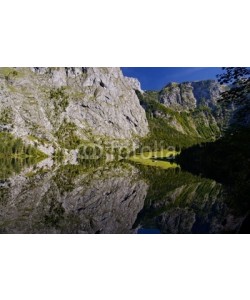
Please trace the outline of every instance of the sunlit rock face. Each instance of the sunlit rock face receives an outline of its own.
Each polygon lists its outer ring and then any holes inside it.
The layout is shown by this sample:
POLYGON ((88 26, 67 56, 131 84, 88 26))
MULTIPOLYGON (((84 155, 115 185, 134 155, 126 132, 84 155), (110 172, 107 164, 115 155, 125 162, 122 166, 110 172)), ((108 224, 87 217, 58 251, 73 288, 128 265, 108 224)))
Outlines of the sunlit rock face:
POLYGON ((168 85, 161 91, 160 96, 160 102, 164 104, 166 106, 175 110, 179 110, 181 111, 185 110, 194 109, 196 106, 196 100, 193 94, 193 89, 191 83, 185 83, 181 84, 175 83, 171 83, 168 85))
POLYGON ((144 137, 148 132, 148 124, 145 112, 141 106, 134 90, 141 87, 137 80, 123 76, 121 68, 78 68, 74 67, 62 68, 37 68, 0 68, 0 130, 8 131, 32 144, 36 143, 48 154, 52 154, 55 148, 61 146, 61 139, 73 134, 83 141, 97 142, 106 144, 113 140, 117 140, 121 145, 135 143, 140 137, 144 137))
POLYGON ((195 109, 201 105, 206 106, 212 109, 216 108, 219 97, 221 92, 225 91, 227 87, 219 84, 216 80, 205 80, 203 81, 199 81, 179 83, 175 83, 173 82, 169 84, 160 92, 159 99, 161 103, 168 107, 178 111, 187 111, 195 109))
MULTIPOLYGON (((193 138, 197 141, 192 143, 196 143, 202 140, 209 141, 216 139, 221 135, 224 129, 228 126, 233 109, 230 105, 222 105, 219 100, 222 92, 226 91, 228 87, 220 84, 214 80, 205 80, 199 81, 178 83, 172 82, 168 84, 160 91, 147 91, 142 94, 138 92, 142 105, 147 112, 151 131, 157 136, 156 128, 159 128, 158 132, 168 131, 169 135, 172 131, 173 136, 177 136, 181 133, 183 142, 185 140, 190 143, 193 138)), ((175 144, 179 143, 176 139, 175 144)))
POLYGON ((147 193, 148 185, 138 177, 138 170, 130 165, 120 164, 118 166, 110 165, 108 166, 95 168, 79 166, 66 166, 56 167, 30 168, 23 171, 18 175, 11 177, 3 181, 0 187, 0 195, 2 200, 0 206, 0 231, 3 233, 133 233, 132 228, 139 212, 143 207, 145 198, 147 193))

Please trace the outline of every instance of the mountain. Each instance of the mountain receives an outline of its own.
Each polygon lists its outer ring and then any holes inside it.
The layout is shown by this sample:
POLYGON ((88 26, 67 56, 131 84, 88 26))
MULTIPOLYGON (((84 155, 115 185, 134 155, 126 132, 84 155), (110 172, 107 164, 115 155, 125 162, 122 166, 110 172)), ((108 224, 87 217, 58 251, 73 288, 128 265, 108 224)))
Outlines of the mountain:
POLYGON ((69 152, 78 148, 81 144, 92 143, 98 143, 108 148, 115 140, 119 146, 123 145, 134 149, 140 138, 146 136, 148 132, 148 124, 145 112, 141 106, 134 90, 140 90, 140 83, 135 79, 125 77, 119 68, 42 68, 36 67, 34 68, 0 68, 0 131, 6 131, 34 146, 35 145, 41 150, 49 155, 54 153, 58 149, 65 149, 69 152))
POLYGON ((204 80, 202 81, 189 82, 179 83, 170 83, 165 87, 162 90, 159 95, 159 101, 167 107, 169 107, 178 111, 189 111, 194 109, 200 106, 205 106, 214 109, 217 107, 219 98, 221 93, 227 90, 227 86, 221 85, 215 80, 204 80))
MULTIPOLYGON (((130 151, 140 146, 148 146, 156 148, 171 146, 188 147, 194 144, 217 139, 221 134, 223 129, 227 124, 231 110, 223 108, 218 102, 221 93, 228 88, 213 80, 178 83, 169 83, 160 91, 142 91, 139 80, 124 76, 119 68, 60 67, 62 68, 36 67, 32 68, 0 68, 0 134, 10 134, 1 138, 5 139, 11 135, 19 139, 18 149, 23 149, 20 139, 27 145, 36 147, 40 151, 49 155, 61 153, 74 160, 78 154, 82 152, 80 148, 95 144, 105 149, 105 153, 114 153, 115 149, 124 147, 130 151)), ((17 143, 14 139, 10 147, 17 148, 17 143)), ((36 153, 26 147, 27 152, 36 153)))
POLYGON ((222 106, 218 101, 221 93, 229 88, 226 86, 221 86, 216 80, 208 80, 204 81, 179 83, 170 83, 160 91, 148 91, 143 94, 137 92, 141 104, 146 111, 150 129, 150 137, 145 139, 144 145, 148 145, 163 140, 165 141, 165 146, 174 146, 187 147, 191 145, 206 141, 211 141, 217 139, 228 124, 231 114, 232 108, 222 106))

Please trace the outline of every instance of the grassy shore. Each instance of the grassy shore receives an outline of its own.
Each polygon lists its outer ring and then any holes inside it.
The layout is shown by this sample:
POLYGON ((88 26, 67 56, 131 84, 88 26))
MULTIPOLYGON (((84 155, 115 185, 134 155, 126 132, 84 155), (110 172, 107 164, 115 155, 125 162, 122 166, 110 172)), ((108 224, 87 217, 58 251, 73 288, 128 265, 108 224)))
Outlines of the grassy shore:
POLYGON ((179 153, 177 152, 164 149, 165 150, 148 152, 143 152, 139 154, 131 156, 129 160, 137 163, 149 166, 159 167, 164 169, 175 168, 179 166, 175 163, 168 161, 159 160, 161 159, 173 157, 179 153))

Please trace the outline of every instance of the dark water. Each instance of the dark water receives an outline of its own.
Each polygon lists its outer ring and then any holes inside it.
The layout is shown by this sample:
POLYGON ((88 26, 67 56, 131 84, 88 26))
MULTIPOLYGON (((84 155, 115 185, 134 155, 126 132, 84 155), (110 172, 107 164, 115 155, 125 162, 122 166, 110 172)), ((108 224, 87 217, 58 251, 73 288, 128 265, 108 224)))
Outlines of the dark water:
POLYGON ((214 180, 193 175, 178 168, 163 169, 150 166, 140 165, 128 161, 105 163, 101 161, 84 161, 77 165, 61 165, 50 160, 46 160, 37 164, 26 161, 6 161, 0 160, 0 233, 133 233, 146 234, 169 233, 235 233, 248 231, 249 220, 246 212, 239 209, 228 192, 227 188, 214 180))

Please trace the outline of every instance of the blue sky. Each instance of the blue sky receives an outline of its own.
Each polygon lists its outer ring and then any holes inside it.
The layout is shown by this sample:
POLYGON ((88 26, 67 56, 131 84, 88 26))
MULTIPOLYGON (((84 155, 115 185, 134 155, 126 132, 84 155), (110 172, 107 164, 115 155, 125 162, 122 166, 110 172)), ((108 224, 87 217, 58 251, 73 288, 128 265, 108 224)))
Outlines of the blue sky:
POLYGON ((216 75, 222 72, 221 68, 215 67, 154 67, 123 67, 122 69, 124 76, 134 77, 140 80, 143 91, 144 90, 159 90, 163 88, 167 84, 170 82, 176 82, 193 81, 209 79, 216 79, 216 75))

